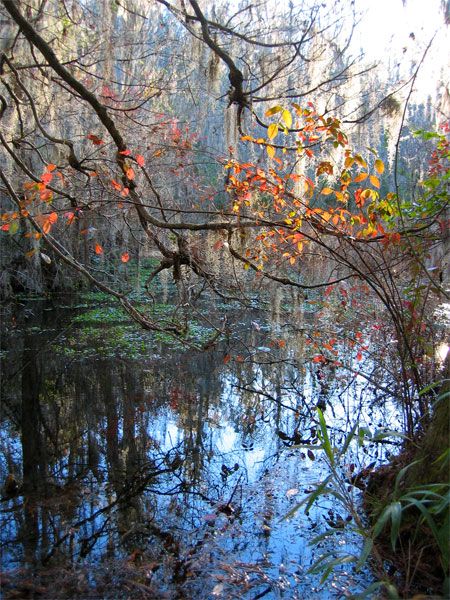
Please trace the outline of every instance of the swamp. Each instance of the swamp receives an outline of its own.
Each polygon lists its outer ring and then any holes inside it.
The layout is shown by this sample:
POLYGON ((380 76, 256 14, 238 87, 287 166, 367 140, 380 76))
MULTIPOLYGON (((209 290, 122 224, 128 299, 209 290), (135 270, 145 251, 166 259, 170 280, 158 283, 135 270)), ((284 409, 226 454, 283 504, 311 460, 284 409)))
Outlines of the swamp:
POLYGON ((367 2, 158 0, 2 0, 0 50, 0 359, 1 363, 0 448, 2 598, 12 599, 296 600, 359 599, 444 599, 449 597, 450 482, 448 329, 450 320, 448 245, 449 122, 450 96, 444 61, 449 8, 436 0, 425 17, 414 0, 374 8, 367 2))

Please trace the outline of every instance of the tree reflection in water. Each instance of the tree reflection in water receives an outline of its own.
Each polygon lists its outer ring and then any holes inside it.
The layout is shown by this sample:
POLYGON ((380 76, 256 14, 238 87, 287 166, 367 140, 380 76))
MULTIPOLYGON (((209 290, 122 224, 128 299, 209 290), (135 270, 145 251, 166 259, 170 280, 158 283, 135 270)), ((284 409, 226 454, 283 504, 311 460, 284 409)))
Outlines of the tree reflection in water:
MULTIPOLYGON (((315 405, 328 405, 334 428, 330 435, 340 436, 352 426, 348 408, 368 423, 381 418, 360 380, 344 391, 329 369, 325 379, 298 362, 303 335, 297 331, 294 357, 281 357, 283 345, 267 347, 267 334, 250 323, 239 325, 241 335, 245 325, 252 353, 224 362, 225 349, 219 347, 203 353, 160 347, 160 352, 148 360, 67 357, 50 342, 67 329, 67 312, 35 301, 29 319, 4 334, 3 388, 2 479, 5 483, 2 506, 2 538, 6 596, 22 577, 48 594, 52 586, 61 585, 57 597, 130 597, 182 597, 209 598, 212 592, 230 597, 252 598, 262 593, 267 597, 300 598, 313 591, 317 598, 328 598, 330 586, 319 593, 318 581, 305 573, 316 552, 307 543, 318 532, 332 507, 325 502, 307 516, 299 512, 292 521, 280 521, 307 488, 325 474, 319 453, 312 458, 295 444, 317 444, 315 405), (68 572, 77 573, 76 579, 67 590, 68 572)), ((343 573, 326 585, 339 586, 343 573)), ((351 547, 356 541, 343 536, 342 541, 351 547)), ((366 456, 355 456, 355 462, 362 465, 366 456)))

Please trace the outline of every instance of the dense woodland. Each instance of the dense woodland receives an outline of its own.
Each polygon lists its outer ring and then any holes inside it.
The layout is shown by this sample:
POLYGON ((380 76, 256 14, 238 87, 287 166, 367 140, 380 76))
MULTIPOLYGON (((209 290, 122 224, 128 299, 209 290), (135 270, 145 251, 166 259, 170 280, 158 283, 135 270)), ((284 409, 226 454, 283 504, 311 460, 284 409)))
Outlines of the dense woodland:
MULTIPOLYGON (((35 521, 57 486, 62 495, 89 473, 99 483, 103 455, 114 491, 107 507, 82 518, 73 509, 71 530, 62 526, 51 545, 22 561, 24 571, 6 564, 5 597, 235 598, 332 597, 330 592, 284 590, 266 582, 259 566, 251 573, 264 588, 253 588, 240 571, 199 592, 177 539, 148 518, 150 507, 135 499, 148 492, 172 496, 157 478, 177 474, 176 494, 198 481, 206 459, 199 450, 196 411, 222 419, 220 405, 204 400, 227 393, 225 370, 232 368, 240 400, 228 407, 230 421, 251 448, 256 418, 296 397, 295 420, 304 411, 312 433, 307 437, 296 422, 275 422, 277 443, 313 462, 320 453, 326 468, 302 500, 296 487, 287 491, 289 520, 330 497, 361 542, 357 555, 329 553, 318 557, 310 572, 320 573, 321 585, 342 565, 353 564, 355 576, 367 569, 371 574, 359 597, 448 597, 449 554, 449 398, 446 329, 448 325, 448 207, 450 95, 445 71, 447 7, 436 7, 438 28, 432 37, 420 30, 399 35, 399 52, 382 48, 376 60, 366 55, 359 36, 365 2, 153 0, 1 0, 0 77, 0 293, 2 300, 2 362, 5 435, 2 439, 3 507, 39 537, 47 525, 35 521), (132 506, 134 523, 147 520, 147 537, 159 540, 161 556, 135 543, 122 544, 129 557, 118 579, 75 580, 74 553, 87 557, 115 512, 124 520, 123 506, 132 506), (362 385, 379 413, 398 410, 397 426, 371 430, 349 410, 340 439, 329 422, 331 401, 362 385), (152 410, 163 397, 177 413, 185 442, 151 458, 152 410), (42 340, 26 321, 40 314, 39 328, 53 320, 64 334, 58 350, 78 362, 69 382, 39 347, 42 340), (108 338, 108 346, 89 354, 97 330, 81 329, 89 309, 96 312, 96 326, 127 322, 143 333, 138 351, 126 337, 108 338), (366 439, 373 445, 395 444, 389 452, 357 468, 349 454, 366 439), (164 561, 171 557, 172 580, 147 577, 164 561), (62 327, 81 330, 76 342, 87 354, 81 360, 62 327), (99 530, 76 541, 74 532, 105 517, 99 530), (57 310, 45 316, 49 302, 73 307, 60 324, 57 310), (105 420, 106 447, 91 430, 94 419, 105 420), (161 377, 135 371, 148 360, 161 377), (152 390, 152 407, 139 391, 141 385, 152 390), (184 388, 174 384, 179 369, 185 374, 184 388), (76 404, 63 403, 69 385, 76 404), (305 401, 308 380, 317 396, 305 401), (64 564, 65 579, 51 570, 64 564), (76 299, 88 300, 80 314, 76 299), (37 390, 45 378, 47 397, 37 390), (61 596, 49 591, 57 580, 61 596), (30 297, 42 302, 29 309, 30 297), (20 586, 25 571, 29 587, 20 586), (109 358, 121 358, 112 368, 109 358)), ((241 470, 221 464, 221 486, 238 479, 217 511, 231 522, 241 483, 241 470)), ((342 518, 316 537, 317 546, 341 528, 342 518)), ((349 583, 337 597, 355 597, 349 583)))

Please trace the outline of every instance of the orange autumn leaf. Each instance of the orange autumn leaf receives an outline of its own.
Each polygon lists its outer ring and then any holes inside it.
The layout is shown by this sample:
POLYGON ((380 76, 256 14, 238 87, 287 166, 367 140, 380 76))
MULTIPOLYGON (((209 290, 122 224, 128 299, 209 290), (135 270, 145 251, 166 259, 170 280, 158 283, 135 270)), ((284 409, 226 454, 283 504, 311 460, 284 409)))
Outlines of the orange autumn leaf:
POLYGON ((50 172, 54 171, 57 167, 55 164, 48 164, 46 168, 48 172, 50 172))
POLYGON ((333 191, 334 190, 328 187, 325 187, 321 190, 321 194, 326 195, 328 195, 332 193, 333 191))
POLYGON ((52 225, 50 221, 48 219, 47 222, 46 220, 42 226, 42 231, 45 233, 43 234, 47 234, 50 232, 52 225))
POLYGON ((145 164, 145 159, 142 155, 138 154, 135 156, 137 164, 141 167, 143 167, 145 164))
POLYGON ((45 189, 41 191, 39 195, 41 200, 46 202, 51 200, 53 198, 53 194, 50 190, 46 189, 45 189))
POLYGON ((380 175, 384 173, 385 167, 383 162, 381 159, 377 159, 376 161, 375 159, 375 165, 374 165, 376 170, 380 175))
POLYGON ((124 252, 121 256, 121 260, 123 263, 127 263, 129 261, 130 257, 128 252, 124 252))
POLYGON ((372 185, 378 189, 380 188, 380 182, 378 178, 376 176, 372 175, 369 178, 372 185))
POLYGON ((37 185, 35 182, 26 182, 23 184, 23 188, 26 190, 36 189, 37 185))
POLYGON ((135 173, 132 167, 128 167, 125 172, 126 176, 129 180, 133 180, 135 177, 135 173))
POLYGON ((103 253, 103 249, 101 245, 100 244, 96 244, 95 247, 95 253, 98 255, 102 255, 103 253))
POLYGON ((360 173, 360 174, 356 176, 353 180, 354 183, 358 183, 364 181, 368 176, 368 174, 366 173, 360 173))

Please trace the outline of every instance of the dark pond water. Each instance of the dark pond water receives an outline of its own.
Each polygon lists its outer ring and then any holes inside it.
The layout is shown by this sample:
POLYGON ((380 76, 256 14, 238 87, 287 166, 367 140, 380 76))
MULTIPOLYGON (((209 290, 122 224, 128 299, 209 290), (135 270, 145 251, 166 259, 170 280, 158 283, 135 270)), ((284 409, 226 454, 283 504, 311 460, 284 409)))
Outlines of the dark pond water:
MULTIPOLYGON (((5 597, 76 598, 303 598, 339 598, 360 591, 371 582, 371 574, 341 569, 321 585, 320 576, 307 573, 310 565, 327 551, 360 553, 361 541, 345 528, 315 546, 308 543, 332 522, 348 517, 334 501, 323 499, 307 514, 300 508, 290 519, 282 519, 328 472, 317 441, 317 405, 324 407, 332 442, 339 445, 356 420, 368 428, 396 424, 396 408, 384 398, 377 400, 365 379, 303 360, 305 331, 314 317, 306 315, 301 329, 281 328, 273 315, 256 310, 244 321, 239 310, 229 310, 229 339, 204 353, 177 346, 151 334, 143 336, 105 304, 98 305, 105 314, 102 326, 89 321, 88 308, 35 301, 4 311, 2 345, 2 427, 0 440, 2 495, 2 555, 5 597), (296 447, 307 442, 312 448, 296 447)), ((348 459, 357 471, 383 457, 390 444, 353 445, 348 459)), ((360 502, 358 489, 354 487, 355 503, 360 502)))

